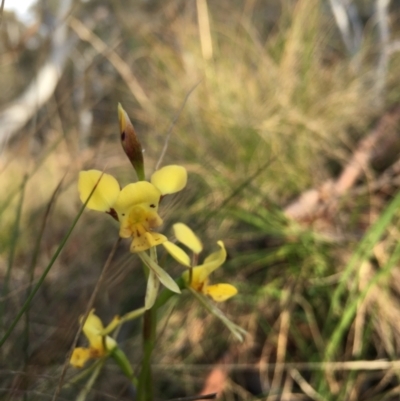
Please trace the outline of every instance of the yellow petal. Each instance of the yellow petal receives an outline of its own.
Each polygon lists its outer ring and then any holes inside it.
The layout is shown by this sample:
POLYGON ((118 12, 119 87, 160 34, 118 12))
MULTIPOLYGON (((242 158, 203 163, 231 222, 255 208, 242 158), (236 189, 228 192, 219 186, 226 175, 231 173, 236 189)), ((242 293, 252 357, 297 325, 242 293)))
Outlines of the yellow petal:
MULTIPOLYGON (((190 283, 190 288, 198 292, 203 293, 204 288, 208 285, 209 278, 203 279, 197 273, 193 268, 192 270, 192 275, 190 283)), ((186 281, 188 285, 189 284, 190 276, 190 272, 189 270, 188 274, 183 275, 183 277, 186 281)))
POLYGON ((181 190, 186 186, 187 180, 187 173, 185 168, 181 166, 175 165, 169 165, 171 166, 166 166, 156 171, 151 177, 151 183, 159 189, 162 195, 165 195, 175 193, 181 190))
POLYGON ((130 248, 130 252, 135 253, 144 251, 150 249, 150 248, 161 244, 166 241, 167 241, 167 237, 159 233, 155 232, 145 232, 140 235, 134 235, 130 248))
POLYGON ((103 330, 100 334, 103 335, 110 333, 115 330, 118 326, 122 324, 121 317, 118 315, 116 315, 112 320, 103 330))
POLYGON ((88 208, 96 211, 107 212, 112 208, 117 199, 120 192, 120 188, 116 179, 112 176, 108 174, 104 174, 98 170, 90 170, 88 171, 81 171, 79 174, 78 188, 81 201, 85 203, 93 189, 97 185, 87 205, 88 208))
POLYGON ((233 285, 221 283, 222 284, 217 284, 205 287, 204 292, 206 294, 210 296, 213 300, 217 302, 221 302, 225 301, 233 296, 237 294, 237 290, 233 285))
POLYGON ((190 257, 179 247, 173 243, 168 241, 167 241, 163 243, 163 245, 169 254, 179 263, 185 266, 190 267, 191 265, 190 261, 190 257))
POLYGON ((202 251, 203 247, 201 242, 199 238, 195 234, 188 226, 182 223, 177 223, 173 225, 174 233, 178 241, 185 245, 195 253, 198 254, 202 251))
MULTIPOLYGON (((193 268, 192 277, 192 283, 196 283, 196 286, 201 284, 205 282, 210 274, 224 263, 226 259, 226 251, 224 245, 222 241, 218 241, 218 245, 222 248, 218 251, 213 253, 206 258, 203 264, 193 268)), ((184 272, 183 277, 188 283, 189 276, 189 272, 184 272)))
POLYGON ((128 215, 132 206, 141 204, 140 205, 147 208, 148 210, 152 210, 157 211, 160 198, 161 194, 159 190, 152 184, 146 181, 140 181, 140 182, 129 184, 123 188, 120 192, 118 197, 114 205, 114 208, 120 216, 128 215))
POLYGON ((223 241, 217 241, 217 243, 221 248, 220 250, 213 253, 206 257, 204 261, 203 265, 216 262, 221 264, 218 267, 224 263, 226 259, 226 252, 223 241))
POLYGON ((94 314, 94 308, 89 314, 85 322, 83 327, 83 331, 85 335, 89 341, 91 348, 93 348, 102 351, 104 347, 103 346, 103 340, 100 334, 104 328, 102 323, 99 317, 94 314))
POLYGON ((90 349, 78 347, 74 349, 70 359, 70 364, 76 368, 82 368, 91 357, 91 353, 90 349))

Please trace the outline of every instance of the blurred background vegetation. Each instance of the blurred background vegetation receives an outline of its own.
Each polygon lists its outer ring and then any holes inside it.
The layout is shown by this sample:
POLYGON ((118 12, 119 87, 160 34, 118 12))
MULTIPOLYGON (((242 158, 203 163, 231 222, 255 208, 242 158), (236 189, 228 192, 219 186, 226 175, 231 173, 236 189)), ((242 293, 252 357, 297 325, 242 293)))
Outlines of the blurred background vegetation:
MULTIPOLYGON (((125 184, 136 178, 119 144, 117 105, 120 101, 132 119, 144 147, 147 173, 153 172, 168 137, 170 143, 162 164, 184 164, 190 175, 186 190, 163 204, 164 232, 171 233, 171 224, 181 220, 200 234, 208 253, 216 249, 216 240, 224 240, 230 259, 213 279, 234 283, 240 294, 222 306, 226 315, 249 332, 243 344, 237 343, 219 321, 205 312, 189 295, 182 295, 161 321, 153 363, 157 399, 164 399, 218 391, 220 400, 398 400, 400 396, 400 269, 398 193, 400 182, 400 7, 398 1, 380 0, 240 0, 40 1, 34 6, 35 22, 21 23, 12 12, 2 12, 0 57, 0 334, 4 333, 49 262, 80 208, 76 185, 80 169, 104 168, 125 184)), ((0 350, 0 395, 1 399, 52 400, 76 327, 118 233, 114 220, 86 210, 28 310, 0 350)), ((128 251, 129 243, 122 243, 95 301, 96 313, 105 321, 142 305, 145 287, 140 264, 128 251)), ((95 400, 134 400, 133 390, 110 361, 88 398, 95 400)), ((118 339, 134 365, 141 361, 140 328, 136 322, 124 326, 118 339)), ((69 382, 76 373, 69 368, 59 399, 73 399, 85 382, 69 382)), ((182 270, 165 256, 168 271, 176 278, 182 270)))

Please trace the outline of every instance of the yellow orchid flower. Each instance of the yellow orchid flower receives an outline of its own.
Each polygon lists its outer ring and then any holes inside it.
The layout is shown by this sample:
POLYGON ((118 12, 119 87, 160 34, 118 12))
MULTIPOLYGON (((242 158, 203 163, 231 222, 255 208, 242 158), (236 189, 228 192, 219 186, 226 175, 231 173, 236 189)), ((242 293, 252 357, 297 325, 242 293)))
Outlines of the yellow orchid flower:
POLYGON ((104 327, 99 317, 94 314, 94 309, 89 314, 84 324, 83 329, 84 334, 89 342, 89 348, 79 347, 75 348, 70 359, 70 364, 77 368, 82 368, 86 363, 89 360, 103 357, 117 346, 116 340, 108 336, 104 336, 100 333, 104 332, 104 327))
POLYGON ((150 182, 144 181, 129 184, 122 189, 115 178, 98 170, 80 171, 79 176, 78 187, 80 198, 83 203, 92 195, 87 204, 88 208, 96 211, 105 212, 111 215, 120 222, 119 237, 126 238, 132 237, 130 251, 134 253, 147 250, 168 240, 163 234, 152 231, 163 223, 158 213, 159 202, 162 196, 180 191, 186 186, 187 174, 185 167, 174 165, 170 165, 157 170, 151 177, 150 182))
MULTIPOLYGON (((191 289, 209 296, 215 301, 222 302, 237 294, 237 289, 232 285, 224 283, 219 284, 209 285, 209 275, 221 266, 225 262, 227 254, 222 240, 217 242, 220 248, 220 250, 209 255, 201 265, 193 266, 189 256, 180 247, 169 241, 164 241, 163 245, 171 256, 179 263, 191 269, 191 275, 189 270, 184 272, 182 276, 191 289)), ((191 229, 182 223, 178 223, 173 226, 175 235, 178 241, 182 243, 194 252, 195 255, 199 254, 203 248, 201 242, 191 229)))

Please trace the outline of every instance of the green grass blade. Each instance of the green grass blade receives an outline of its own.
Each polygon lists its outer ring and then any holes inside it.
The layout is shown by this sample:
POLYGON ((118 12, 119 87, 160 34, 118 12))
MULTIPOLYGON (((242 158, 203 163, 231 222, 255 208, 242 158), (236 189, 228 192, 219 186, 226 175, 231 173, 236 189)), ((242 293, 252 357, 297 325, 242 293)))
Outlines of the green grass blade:
POLYGON ((11 275, 11 271, 13 266, 19 234, 22 211, 26 186, 28 178, 29 177, 25 176, 20 189, 20 196, 18 204, 17 204, 15 221, 13 227, 11 234, 11 239, 10 244, 8 264, 4 281, 4 285, 3 289, 2 294, 3 301, 1 302, 0 319, 0 327, 4 326, 3 325, 3 321, 9 286, 9 283, 11 275))
MULTIPOLYGON (((66 235, 64 237, 50 261, 48 265, 36 284, 34 288, 30 294, 27 298, 22 307, 6 332, 0 341, 0 347, 3 345, 12 332, 18 322, 29 306, 40 287, 43 283, 46 277, 62 250, 81 216, 86 207, 86 206, 95 190, 97 187, 97 183, 93 188, 88 198, 79 211, 66 235)), ((102 176, 100 176, 99 181, 100 181, 102 176)))
POLYGON ((367 234, 361 242, 358 248, 353 255, 344 272, 341 278, 340 283, 336 289, 332 297, 331 311, 328 316, 331 316, 331 313, 340 309, 340 299, 344 292, 349 278, 357 265, 368 259, 372 254, 374 245, 379 241, 393 217, 400 207, 400 194, 399 192, 393 200, 382 214, 378 221, 371 227, 367 234))

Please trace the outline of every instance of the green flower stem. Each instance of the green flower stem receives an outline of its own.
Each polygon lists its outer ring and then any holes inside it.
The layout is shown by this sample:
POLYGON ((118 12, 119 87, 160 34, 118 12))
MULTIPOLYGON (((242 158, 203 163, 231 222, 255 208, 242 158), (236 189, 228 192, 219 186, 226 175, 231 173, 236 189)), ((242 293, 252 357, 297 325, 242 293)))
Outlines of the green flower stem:
POLYGON ((115 317, 111 323, 103 330, 99 333, 104 336, 109 334, 118 328, 124 323, 128 321, 133 320, 143 315, 145 311, 145 307, 143 307, 127 313, 121 317, 115 317))
POLYGON ((143 357, 142 368, 139 376, 138 391, 138 401, 153 401, 153 397, 151 363, 151 358, 155 343, 156 323, 156 309, 153 307, 145 312, 143 322, 143 350, 144 354, 143 357))
MULTIPOLYGON (((143 329, 142 333, 143 339, 143 360, 140 374, 138 380, 138 401, 153 401, 153 388, 151 366, 151 358, 155 343, 156 334, 157 312, 156 308, 154 306, 150 309, 145 311, 143 319, 143 329)), ((154 262, 158 263, 157 258, 156 248, 150 248, 150 257, 154 262)))
POLYGON ((110 355, 118 365, 120 368, 122 372, 132 383, 136 388, 138 385, 138 381, 134 374, 134 372, 128 359, 125 354, 119 347, 115 347, 111 352, 110 355))
MULTIPOLYGON (((155 345, 157 318, 157 310, 166 304, 173 296, 177 295, 177 293, 165 288, 159 295, 153 307, 149 310, 145 311, 143 319, 143 360, 140 374, 139 374, 137 390, 137 401, 153 401, 153 386, 151 368, 151 357, 155 345)), ((181 277, 176 280, 176 283, 181 290, 186 289, 186 284, 184 279, 181 277)), ((151 249, 150 257, 157 263, 157 255, 154 248, 151 249)))

